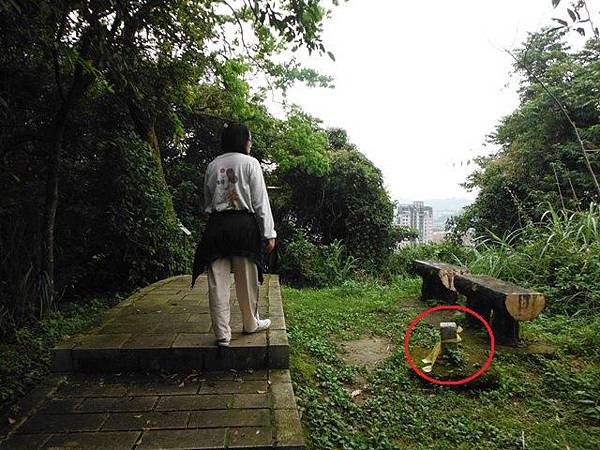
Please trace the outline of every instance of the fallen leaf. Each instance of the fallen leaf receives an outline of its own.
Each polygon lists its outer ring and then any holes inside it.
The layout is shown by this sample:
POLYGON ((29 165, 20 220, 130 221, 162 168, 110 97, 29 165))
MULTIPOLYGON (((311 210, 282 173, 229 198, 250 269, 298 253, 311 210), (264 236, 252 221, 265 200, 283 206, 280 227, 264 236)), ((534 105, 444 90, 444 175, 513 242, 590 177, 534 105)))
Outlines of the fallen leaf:
POLYGON ((9 424, 12 425, 15 423, 16 423, 16 419, 12 417, 9 417, 8 420, 9 424))
POLYGON ((263 390, 258 390, 257 393, 260 394, 264 394, 267 392, 263 390))
POLYGON ((351 393, 351 397, 354 398, 361 394, 362 392, 362 390, 358 389, 359 390, 355 390, 351 393))
POLYGON ((177 386, 180 388, 184 387, 186 385, 184 384, 186 383, 182 382, 177 386))
POLYGON ((260 430, 257 430, 256 433, 257 435, 260 434, 260 430))
POLYGON ((142 417, 141 413, 140 415, 136 415, 133 417, 137 418, 141 418, 142 417))

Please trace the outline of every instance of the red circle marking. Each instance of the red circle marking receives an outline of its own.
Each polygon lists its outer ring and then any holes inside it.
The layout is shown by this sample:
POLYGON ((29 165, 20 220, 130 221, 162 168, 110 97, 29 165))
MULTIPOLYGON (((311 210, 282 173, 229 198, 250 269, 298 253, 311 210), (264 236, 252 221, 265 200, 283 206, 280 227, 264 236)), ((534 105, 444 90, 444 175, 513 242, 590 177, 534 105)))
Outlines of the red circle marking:
POLYGON ((462 305, 442 305, 428 309, 417 316, 410 324, 405 336, 404 345, 405 355, 411 367, 419 376, 428 381, 436 384, 445 385, 460 385, 468 383, 481 375, 488 369, 492 361, 495 349, 495 342, 494 335, 489 324, 484 318, 474 311, 462 305), (409 342, 412 331, 416 324, 427 315, 438 310, 460 310, 472 315, 482 322, 490 337, 491 347, 489 356, 484 365, 475 373, 467 378, 452 381, 443 381, 429 376, 422 372, 414 363, 410 355, 409 348, 409 342))

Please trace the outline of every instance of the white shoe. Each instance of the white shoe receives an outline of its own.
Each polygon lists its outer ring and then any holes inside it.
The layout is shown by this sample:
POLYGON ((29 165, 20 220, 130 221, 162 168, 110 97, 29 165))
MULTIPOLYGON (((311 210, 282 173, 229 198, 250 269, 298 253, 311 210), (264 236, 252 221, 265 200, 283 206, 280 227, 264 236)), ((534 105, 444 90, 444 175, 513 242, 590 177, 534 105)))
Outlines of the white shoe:
POLYGON ((229 347, 230 345, 230 340, 226 339, 218 339, 217 341, 217 345, 223 347, 229 347))
POLYGON ((269 319, 260 319, 257 321, 258 325, 257 327, 254 331, 248 332, 245 333, 254 333, 258 332, 263 331, 269 328, 271 324, 271 320, 269 319))

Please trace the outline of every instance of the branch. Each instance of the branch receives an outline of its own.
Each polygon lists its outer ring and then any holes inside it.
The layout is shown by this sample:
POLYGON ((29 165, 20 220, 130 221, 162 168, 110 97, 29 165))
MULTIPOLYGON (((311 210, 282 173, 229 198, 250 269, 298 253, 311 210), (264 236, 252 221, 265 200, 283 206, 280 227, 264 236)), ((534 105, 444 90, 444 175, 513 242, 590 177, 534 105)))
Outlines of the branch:
POLYGON ((600 197, 600 185, 591 165, 588 155, 581 137, 576 125, 563 104, 558 98, 546 85, 542 80, 529 69, 529 67, 521 63, 519 59, 509 50, 505 50, 515 61, 518 67, 526 71, 530 78, 537 82, 559 107, 565 117, 573 129, 582 152, 587 169, 591 176, 595 186, 598 197, 600 197))
POLYGON ((58 56, 58 46, 63 36, 65 30, 67 17, 67 7, 65 6, 62 12, 59 28, 56 35, 51 51, 53 62, 54 69, 55 79, 58 89, 59 96, 62 102, 65 103, 65 94, 64 89, 62 84, 62 80, 60 70, 60 66, 58 56))
POLYGON ((250 52, 245 40, 244 34, 243 25, 237 14, 237 12, 227 1, 223 0, 223 3, 232 11, 233 15, 237 22, 240 30, 242 44, 247 55, 261 70, 265 74, 267 83, 272 92, 274 92, 274 88, 271 82, 269 77, 268 72, 264 67, 250 52))
POLYGON ((587 1, 584 1, 583 4, 589 19, 590 25, 592 29, 593 34, 597 41, 599 38, 598 31, 594 24, 592 20, 592 17, 588 8, 587 1))

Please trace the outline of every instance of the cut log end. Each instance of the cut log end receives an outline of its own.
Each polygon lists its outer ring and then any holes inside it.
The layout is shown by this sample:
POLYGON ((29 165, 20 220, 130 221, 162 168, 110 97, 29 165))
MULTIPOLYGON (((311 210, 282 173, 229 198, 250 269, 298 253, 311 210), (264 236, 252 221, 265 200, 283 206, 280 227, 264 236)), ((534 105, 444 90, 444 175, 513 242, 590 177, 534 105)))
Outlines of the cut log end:
POLYGON ((531 294, 511 294, 506 297, 505 304, 508 312, 516 321, 526 321, 534 319, 542 312, 545 306, 545 299, 543 295, 538 293, 533 293, 531 294))

